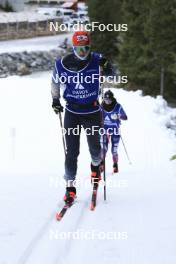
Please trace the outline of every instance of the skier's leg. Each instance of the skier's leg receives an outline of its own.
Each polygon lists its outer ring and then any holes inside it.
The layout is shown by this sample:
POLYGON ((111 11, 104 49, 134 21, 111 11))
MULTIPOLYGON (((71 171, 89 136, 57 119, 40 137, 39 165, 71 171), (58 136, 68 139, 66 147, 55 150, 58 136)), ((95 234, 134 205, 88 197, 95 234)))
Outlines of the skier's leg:
POLYGON ((101 160, 101 152, 100 139, 100 135, 99 130, 101 122, 100 116, 100 112, 98 112, 91 114, 82 116, 81 119, 81 123, 83 127, 86 131, 87 139, 88 144, 92 162, 93 165, 96 166, 100 164, 101 160))
POLYGON ((100 177, 100 169, 101 157, 101 153, 100 136, 99 129, 101 125, 101 119, 100 112, 97 112, 92 114, 86 115, 82 119, 82 125, 86 131, 87 136, 87 140, 91 157, 91 165, 92 177, 99 179, 100 177))
POLYGON ((66 131, 65 137, 66 141, 66 145, 67 151, 65 159, 65 173, 64 177, 67 182, 71 184, 75 179, 77 170, 77 159, 79 154, 80 138, 80 131, 81 131, 79 123, 79 119, 78 115, 72 113, 66 110, 65 114, 64 123, 64 127, 66 131), (74 127, 79 129, 78 134, 79 135, 75 134, 75 131, 73 132, 74 127))
POLYGON ((103 161, 104 158, 104 156, 105 154, 105 158, 108 150, 108 143, 109 143, 108 139, 108 135, 106 133, 105 135, 101 135, 101 140, 100 138, 101 146, 101 158, 103 161))
POLYGON ((111 138, 111 150, 113 161, 113 166, 114 172, 118 172, 118 147, 120 139, 120 136, 118 135, 112 135, 111 138))
POLYGON ((106 133, 105 135, 101 135, 100 144, 101 142, 101 165, 100 167, 102 173, 104 170, 104 159, 106 156, 108 150, 108 146, 109 142, 108 136, 106 133))
POLYGON ((111 138, 111 150, 113 161, 114 162, 118 162, 118 147, 120 139, 120 136, 118 135, 112 135, 111 138))

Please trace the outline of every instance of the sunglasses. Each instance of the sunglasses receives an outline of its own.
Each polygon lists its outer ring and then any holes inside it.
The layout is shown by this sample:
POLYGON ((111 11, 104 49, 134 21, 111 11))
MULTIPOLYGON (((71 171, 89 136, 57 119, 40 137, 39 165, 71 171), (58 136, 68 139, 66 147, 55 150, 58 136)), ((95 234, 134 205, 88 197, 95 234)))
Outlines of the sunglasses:
POLYGON ((74 50, 79 54, 84 53, 88 53, 90 50, 90 46, 88 45, 84 45, 86 46, 74 46, 74 50))

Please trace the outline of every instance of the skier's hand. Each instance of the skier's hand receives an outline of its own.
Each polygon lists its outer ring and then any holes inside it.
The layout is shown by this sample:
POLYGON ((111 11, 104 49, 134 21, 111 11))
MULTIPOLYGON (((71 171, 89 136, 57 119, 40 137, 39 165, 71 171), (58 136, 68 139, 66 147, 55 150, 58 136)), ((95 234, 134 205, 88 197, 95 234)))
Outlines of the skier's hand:
POLYGON ((121 120, 121 115, 119 114, 117 114, 117 119, 120 120, 121 120))
POLYGON ((118 114, 115 113, 111 115, 111 118, 114 120, 120 120, 121 118, 121 116, 122 115, 118 114))
POLYGON ((59 99, 53 99, 52 107, 56 114, 61 113, 59 112, 63 112, 63 106, 61 104, 59 99))

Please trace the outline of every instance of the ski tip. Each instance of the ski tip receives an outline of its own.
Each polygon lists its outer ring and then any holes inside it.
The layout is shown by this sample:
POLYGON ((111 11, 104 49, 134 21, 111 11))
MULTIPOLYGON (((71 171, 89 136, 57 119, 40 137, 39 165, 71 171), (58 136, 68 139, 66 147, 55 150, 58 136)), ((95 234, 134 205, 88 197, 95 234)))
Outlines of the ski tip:
POLYGON ((93 211, 95 210, 95 205, 91 204, 90 206, 90 210, 93 211))
POLYGON ((61 214, 56 213, 56 221, 60 221, 62 218, 61 214))

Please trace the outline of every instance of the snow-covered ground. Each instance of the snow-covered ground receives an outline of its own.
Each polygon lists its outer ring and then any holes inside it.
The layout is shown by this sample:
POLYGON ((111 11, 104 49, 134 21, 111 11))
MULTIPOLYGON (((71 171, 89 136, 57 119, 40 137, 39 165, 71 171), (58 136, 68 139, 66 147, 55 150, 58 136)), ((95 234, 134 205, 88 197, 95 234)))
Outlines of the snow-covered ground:
MULTIPOLYGON (((46 15, 41 12, 38 12, 34 10, 27 10, 29 11, 13 12, 0 12, 0 22, 2 23, 11 22, 32 21, 39 21, 55 18, 57 18, 53 15, 46 15)), ((48 8, 44 8, 46 9, 44 10, 49 12, 52 9, 48 8)), ((30 9, 29 7, 28 9, 30 9)))
POLYGON ((107 201, 103 202, 103 186, 99 188, 98 203, 95 212, 89 211, 89 205, 91 190, 89 175, 90 158, 84 133, 82 133, 81 144, 81 151, 79 159, 78 179, 80 183, 77 201, 59 224, 54 218, 56 209, 61 207, 64 188, 62 178, 64 171, 64 156, 58 116, 54 114, 51 107, 50 84, 50 72, 23 77, 15 76, 0 80, 0 216, 0 264, 7 264, 66 264, 88 264, 93 263, 100 264, 157 264, 176 264, 176 215, 175 211, 176 189, 176 162, 169 161, 170 156, 175 153, 176 147, 174 133, 165 127, 165 119, 170 117, 170 110, 161 98, 142 97, 140 92, 127 92, 121 89, 114 91, 118 100, 122 104, 130 119, 122 124, 122 134, 133 165, 128 164, 122 144, 119 149, 120 157, 119 166, 121 172, 117 175, 111 175, 112 166, 110 153, 107 159, 107 201), (61 239, 62 232, 72 234, 72 239, 61 239), (109 232, 114 235, 116 234, 116 239, 108 239, 109 232), (86 232, 93 234, 91 239, 86 239, 86 232), (74 239, 76 235, 75 231, 80 239, 74 239))
POLYGON ((63 42, 65 38, 68 38, 69 43, 70 42, 71 36, 71 34, 65 33, 57 35, 54 36, 40 37, 39 37, 27 39, 9 40, 7 41, 1 41, 0 44, 0 54, 3 53, 19 52, 28 51, 28 52, 33 51, 48 51, 52 49, 57 49, 59 45, 63 42))

